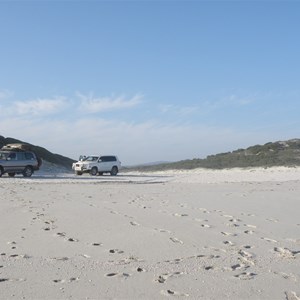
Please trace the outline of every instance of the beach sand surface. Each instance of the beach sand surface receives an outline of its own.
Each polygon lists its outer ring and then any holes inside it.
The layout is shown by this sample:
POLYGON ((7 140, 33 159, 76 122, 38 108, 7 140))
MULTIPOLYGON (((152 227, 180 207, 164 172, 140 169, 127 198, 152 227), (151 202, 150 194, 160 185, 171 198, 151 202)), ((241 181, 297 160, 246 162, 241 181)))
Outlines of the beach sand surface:
POLYGON ((76 176, 72 174, 38 172, 29 178, 3 176, 0 180, 0 299, 160 299, 177 298, 200 299, 277 299, 300 300, 300 168, 281 168, 253 169, 174 171, 154 173, 121 173, 117 176, 76 176))

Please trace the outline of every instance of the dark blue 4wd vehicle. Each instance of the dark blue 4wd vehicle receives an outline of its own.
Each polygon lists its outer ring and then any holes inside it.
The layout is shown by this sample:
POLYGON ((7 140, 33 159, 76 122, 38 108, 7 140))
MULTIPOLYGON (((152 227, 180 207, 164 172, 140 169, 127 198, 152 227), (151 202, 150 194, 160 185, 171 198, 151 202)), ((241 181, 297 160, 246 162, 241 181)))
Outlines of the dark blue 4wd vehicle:
POLYGON ((5 146, 0 150, 0 177, 6 173, 11 177, 13 177, 17 174, 21 174, 25 177, 30 177, 34 172, 40 168, 42 162, 33 151, 31 151, 28 145, 22 144, 9 144, 5 146))

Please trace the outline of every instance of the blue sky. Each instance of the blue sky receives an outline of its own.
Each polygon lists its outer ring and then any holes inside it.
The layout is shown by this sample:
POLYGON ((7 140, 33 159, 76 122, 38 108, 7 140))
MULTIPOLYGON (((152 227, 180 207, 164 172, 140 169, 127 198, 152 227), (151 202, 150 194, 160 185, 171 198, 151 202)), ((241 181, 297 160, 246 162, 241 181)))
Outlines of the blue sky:
POLYGON ((174 161, 183 159, 202 158, 209 155, 273 141, 300 138, 300 56, 300 1, 161 1, 0 1, 0 135, 14 137, 46 148, 53 152, 76 158, 81 154, 117 154, 125 165, 157 161, 174 161))

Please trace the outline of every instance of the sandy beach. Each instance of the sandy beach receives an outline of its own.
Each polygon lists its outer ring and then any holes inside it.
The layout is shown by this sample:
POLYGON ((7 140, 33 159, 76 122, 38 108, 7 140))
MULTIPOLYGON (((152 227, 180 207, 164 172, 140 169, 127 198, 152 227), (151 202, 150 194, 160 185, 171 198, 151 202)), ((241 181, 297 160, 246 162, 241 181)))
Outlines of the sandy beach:
POLYGON ((151 173, 121 173, 117 176, 79 176, 43 171, 29 178, 3 176, 0 181, 0 299, 160 299, 177 298, 200 299, 281 299, 296 300, 300 298, 300 168, 272 168, 268 169, 201 170, 151 173))

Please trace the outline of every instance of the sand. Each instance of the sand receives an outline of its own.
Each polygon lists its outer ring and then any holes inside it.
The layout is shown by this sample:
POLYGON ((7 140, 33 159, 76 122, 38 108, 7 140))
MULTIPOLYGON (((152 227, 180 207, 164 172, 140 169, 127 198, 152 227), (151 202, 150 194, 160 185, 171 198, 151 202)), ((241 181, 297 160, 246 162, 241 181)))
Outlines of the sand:
POLYGON ((295 300, 300 298, 300 168, 272 168, 271 169, 174 171, 157 173, 122 173, 116 177, 108 176, 93 177, 42 171, 29 178, 3 176, 0 181, 0 299, 160 299, 177 298, 200 299, 282 299, 295 300))

